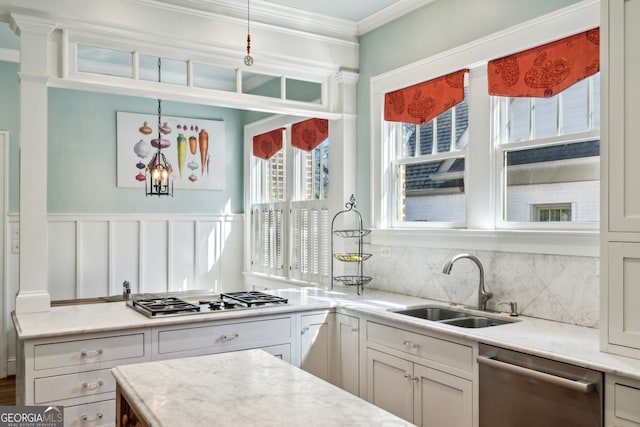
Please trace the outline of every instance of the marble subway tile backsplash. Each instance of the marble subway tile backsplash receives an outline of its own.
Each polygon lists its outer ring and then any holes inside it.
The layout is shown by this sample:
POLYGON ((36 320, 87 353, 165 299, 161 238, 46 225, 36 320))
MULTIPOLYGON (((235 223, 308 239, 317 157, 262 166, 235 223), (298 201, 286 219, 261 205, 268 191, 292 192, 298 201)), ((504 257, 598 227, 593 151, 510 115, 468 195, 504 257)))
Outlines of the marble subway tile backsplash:
POLYGON ((487 304, 489 309, 509 311, 508 305, 496 305, 502 302, 517 302, 519 314, 588 327, 599 327, 599 277, 596 272, 599 258, 482 251, 472 251, 410 247, 381 247, 374 245, 367 245, 366 251, 373 254, 372 259, 364 265, 366 275, 374 278, 366 287, 375 289, 476 307, 477 303, 479 272, 477 266, 469 259, 460 259, 454 265, 450 275, 443 274, 442 269, 446 262, 456 254, 467 252, 479 258, 483 265, 485 273, 485 288, 494 294, 487 304))

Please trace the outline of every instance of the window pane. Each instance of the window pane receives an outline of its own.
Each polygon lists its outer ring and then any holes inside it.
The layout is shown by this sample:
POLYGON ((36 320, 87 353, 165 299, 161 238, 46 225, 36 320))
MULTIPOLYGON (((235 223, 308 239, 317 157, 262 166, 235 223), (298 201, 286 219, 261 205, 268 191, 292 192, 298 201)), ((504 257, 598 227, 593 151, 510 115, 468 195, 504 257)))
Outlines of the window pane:
POLYGON ((570 134, 589 130, 589 97, 588 95, 589 85, 587 80, 583 80, 562 92, 563 134, 570 134))
POLYGON ((417 139, 416 131, 417 133, 418 126, 411 124, 406 123, 402 124, 403 128, 403 133, 402 146, 399 154, 401 158, 410 158, 415 156, 415 152, 417 139))
POLYGON ((310 152, 299 150, 295 150, 299 159, 297 163, 300 169, 298 174, 301 180, 300 185, 302 192, 297 198, 300 200, 319 200, 326 199, 328 194, 329 180, 328 153, 329 155, 329 140, 328 138, 310 152))
MULTIPOLYGON (((187 65, 186 61, 181 61, 165 58, 161 58, 161 82, 181 85, 186 86, 187 82, 187 65)), ((139 55, 139 80, 158 81, 158 57, 146 55, 139 55)))
POLYGON ((236 70, 230 68, 226 68, 204 64, 194 63, 193 66, 193 83, 195 87, 210 89, 214 89, 226 91, 236 91, 236 70))
POLYGON ((465 222, 464 173, 465 163, 463 157, 451 159, 405 165, 398 165, 398 221, 430 221, 453 222, 465 222))
POLYGON ((534 100, 535 124, 535 134, 534 138, 538 139, 555 136, 558 134, 558 100, 555 96, 551 98, 540 98, 534 100))
MULTIPOLYGON (((504 221, 529 222, 538 220, 537 206, 546 205, 563 204, 565 209, 569 206, 575 206, 575 212, 567 211, 564 215, 568 220, 583 222, 599 222, 599 140, 515 151, 506 151, 504 155, 506 181, 504 199, 504 221)), ((561 209, 557 208, 540 215, 540 221, 561 221, 563 216, 561 209)))
POLYGON ((437 125, 437 152, 442 153, 449 152, 451 148, 452 130, 452 110, 448 110, 436 118, 437 125))
POLYGON ((286 81, 286 99, 314 103, 321 103, 322 87, 320 83, 287 78, 286 81))
POLYGON ((433 136, 434 122, 432 119, 429 123, 419 126, 420 130, 420 155, 428 155, 432 154, 433 144, 433 136))
POLYGON ((592 97, 591 101, 592 109, 592 129, 600 129, 600 72, 591 77, 592 81, 592 97))
POLYGON ((132 78, 132 53, 128 52, 83 45, 78 45, 77 59, 78 63, 78 71, 83 72, 121 77, 132 78))
POLYGON ((246 71, 242 71, 242 93, 275 98, 281 98, 281 81, 280 77, 276 77, 269 75, 259 74, 246 71))
POLYGON ((510 142, 525 141, 530 139, 530 130, 531 126, 530 115, 530 108, 531 103, 529 98, 511 98, 507 100, 508 106, 508 141, 510 142))

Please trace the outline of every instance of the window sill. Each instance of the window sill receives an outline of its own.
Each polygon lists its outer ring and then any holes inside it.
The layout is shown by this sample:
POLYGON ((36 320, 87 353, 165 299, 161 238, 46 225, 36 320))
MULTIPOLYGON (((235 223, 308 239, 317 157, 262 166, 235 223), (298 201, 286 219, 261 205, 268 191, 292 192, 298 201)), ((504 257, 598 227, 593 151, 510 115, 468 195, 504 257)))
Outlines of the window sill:
POLYGON ((576 256, 599 257, 599 231, 593 231, 503 230, 486 230, 450 229, 444 230, 410 229, 373 229, 370 239, 371 244, 382 246, 405 246, 426 247, 448 249, 475 250, 576 256))

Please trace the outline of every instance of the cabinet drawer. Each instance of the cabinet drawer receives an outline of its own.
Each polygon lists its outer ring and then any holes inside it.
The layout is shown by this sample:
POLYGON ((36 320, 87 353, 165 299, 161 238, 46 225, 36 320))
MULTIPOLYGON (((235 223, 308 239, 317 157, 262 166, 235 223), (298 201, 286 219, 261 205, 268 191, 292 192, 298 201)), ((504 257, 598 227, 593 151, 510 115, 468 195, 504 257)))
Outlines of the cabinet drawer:
POLYGON ((81 365, 99 367, 95 365, 105 362, 144 356, 144 333, 82 340, 78 340, 46 344, 34 345, 34 369, 38 370, 81 365))
POLYGON ((473 351, 471 346, 456 343, 449 341, 436 338, 372 322, 367 322, 367 340, 374 343, 406 353, 428 359, 446 366, 463 370, 469 372, 473 372, 473 351))
POLYGON ((108 426, 113 427, 115 424, 115 414, 116 416, 115 399, 101 401, 89 404, 64 407, 64 423, 65 427, 84 427, 89 426, 93 427, 102 426, 108 426))
POLYGON ((225 349, 234 350, 253 347, 258 347, 262 344, 275 343, 274 340, 290 340, 291 334, 291 318, 282 318, 238 323, 226 324, 217 324, 188 328, 161 330, 157 332, 157 351, 159 355, 179 352, 200 351, 204 353, 208 351, 225 351, 225 349))
POLYGON ((46 402, 59 402, 65 399, 75 398, 93 395, 115 391, 115 380, 109 368, 103 370, 83 372, 74 374, 62 375, 35 379, 35 403, 38 404, 46 402))
POLYGON ((640 407, 637 405, 640 401, 640 389, 620 384, 615 384, 614 390, 615 394, 615 402, 614 410, 616 418, 625 419, 640 424, 640 407))

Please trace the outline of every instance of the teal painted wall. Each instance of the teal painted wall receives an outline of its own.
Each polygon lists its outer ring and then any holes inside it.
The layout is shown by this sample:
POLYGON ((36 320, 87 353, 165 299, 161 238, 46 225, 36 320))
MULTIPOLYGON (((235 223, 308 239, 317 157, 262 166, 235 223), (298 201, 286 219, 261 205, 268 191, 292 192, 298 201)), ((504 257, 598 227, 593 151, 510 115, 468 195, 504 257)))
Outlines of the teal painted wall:
POLYGON ((369 92, 370 78, 448 50, 578 2, 577 0, 437 0, 418 10, 364 35, 360 39, 360 76, 357 89, 357 189, 358 205, 368 223, 370 216, 370 101, 369 92))
POLYGON ((116 183, 116 111, 157 114, 157 100, 151 99, 54 88, 49 90, 48 173, 48 212, 53 213, 144 213, 155 212, 203 214, 232 213, 243 213, 243 138, 243 111, 167 101, 162 101, 162 113, 171 116, 225 121, 225 191, 175 189, 173 198, 145 197, 143 189, 117 188, 116 183))
MULTIPOLYGON (((157 100, 72 90, 50 88, 49 93, 48 176, 48 212, 53 213, 143 213, 156 212, 200 214, 243 213, 243 138, 244 111, 166 101, 161 104, 165 115, 224 121, 226 134, 225 147, 225 175, 226 185, 224 191, 202 190, 175 190, 173 198, 145 197, 143 190, 116 187, 116 111, 157 114, 157 100)), ((3 101, 0 105, 0 130, 10 131, 9 181, 9 213, 19 213, 19 89, 17 80, 18 64, 0 61, 0 96, 3 101)))
POLYGON ((17 76, 19 65, 15 63, 0 61, 0 101, 0 130, 9 132, 9 159, 8 163, 9 169, 9 182, 8 211, 15 214, 19 208, 19 196, 18 192, 19 170, 19 146, 18 142, 19 122, 19 92, 17 76))

